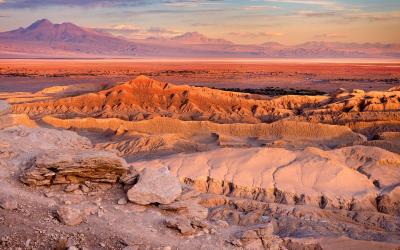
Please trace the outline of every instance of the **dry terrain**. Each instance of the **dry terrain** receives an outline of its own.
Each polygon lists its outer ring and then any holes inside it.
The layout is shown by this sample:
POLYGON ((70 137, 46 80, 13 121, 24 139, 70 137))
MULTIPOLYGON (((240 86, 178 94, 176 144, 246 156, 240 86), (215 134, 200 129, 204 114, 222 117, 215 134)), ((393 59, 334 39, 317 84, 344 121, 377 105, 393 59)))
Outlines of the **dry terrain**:
POLYGON ((196 61, 184 60, 180 61, 122 60, 16 60, 0 60, 0 92, 31 91, 38 91, 44 88, 57 85, 68 85, 82 83, 111 83, 128 81, 140 75, 145 75, 161 81, 177 84, 188 84, 192 85, 222 88, 257 88, 272 87, 319 90, 326 92, 330 92, 339 88, 373 90, 385 90, 400 84, 400 64, 395 62, 391 63, 375 63, 359 61, 337 62, 297 61, 284 60, 278 61, 237 60, 225 61, 196 61))
POLYGON ((72 61, 17 61, 0 61, 0 191, 0 249, 294 249, 314 250, 325 249, 400 249, 400 68, 398 64, 349 63, 261 63, 183 62, 72 61))

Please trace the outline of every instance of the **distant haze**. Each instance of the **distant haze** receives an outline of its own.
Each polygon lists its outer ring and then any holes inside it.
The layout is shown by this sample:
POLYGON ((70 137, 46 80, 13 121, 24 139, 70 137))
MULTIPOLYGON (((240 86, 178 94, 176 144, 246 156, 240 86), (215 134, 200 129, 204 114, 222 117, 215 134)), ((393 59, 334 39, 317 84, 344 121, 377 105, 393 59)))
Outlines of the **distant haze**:
POLYGON ((43 58, 66 57, 103 57, 144 58, 400 58, 400 44, 364 43, 349 43, 314 41, 295 45, 287 45, 275 42, 268 42, 257 45, 249 45, 237 44, 224 39, 211 38, 197 32, 190 32, 170 37, 149 37, 141 39, 131 39, 121 36, 116 36, 105 31, 91 28, 80 27, 72 23, 55 24, 46 19, 41 19, 26 27, 0 33, 0 58, 14 58, 37 57, 43 58))

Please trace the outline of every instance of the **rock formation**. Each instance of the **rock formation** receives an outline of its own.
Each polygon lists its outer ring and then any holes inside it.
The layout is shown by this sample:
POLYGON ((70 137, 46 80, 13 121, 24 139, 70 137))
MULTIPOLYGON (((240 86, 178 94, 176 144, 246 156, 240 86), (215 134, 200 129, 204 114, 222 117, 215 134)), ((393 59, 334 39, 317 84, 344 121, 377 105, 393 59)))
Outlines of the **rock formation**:
POLYGON ((47 116, 43 118, 44 122, 55 127, 64 128, 84 129, 105 131, 112 130, 116 132, 121 131, 131 131, 149 134, 188 134, 190 135, 202 133, 214 133, 222 135, 241 137, 257 137, 272 141, 277 140, 298 140, 316 142, 334 147, 340 145, 345 145, 361 143, 365 140, 364 136, 353 132, 347 127, 334 125, 289 121, 279 121, 268 124, 243 124, 239 123, 231 124, 222 124, 205 121, 182 121, 170 118, 155 118, 151 120, 132 122, 124 121, 116 118, 104 119, 85 118, 67 119, 60 119, 53 117, 47 116))
POLYGON ((286 96, 272 97, 163 83, 142 76, 132 81, 120 84, 88 85, 49 88, 34 94, 15 93, 9 98, 4 94, 0 94, 12 107, 0 101, 0 191, 0 248, 65 249, 84 249, 84 242, 90 242, 90 248, 139 249, 149 247, 168 249, 339 249, 352 246, 357 249, 397 249, 400 241, 400 112, 400 94, 397 88, 380 92, 349 91, 341 90, 330 95, 316 96, 286 96))
POLYGON ((87 215, 88 214, 86 214, 78 208, 76 208, 68 206, 61 206, 61 207, 57 209, 57 215, 60 221, 65 224, 69 226, 74 226, 78 225, 83 222, 83 221, 87 215))
POLYGON ((21 177, 21 181, 29 185, 46 185, 61 184, 82 183, 88 180, 94 182, 116 183, 121 176, 127 172, 127 166, 125 161, 113 153, 95 150, 85 150, 81 151, 66 151, 62 152, 56 151, 48 151, 36 156, 32 165, 29 169, 27 169, 21 177))
POLYGON ((129 201, 133 202, 138 204, 145 205, 153 203, 165 204, 169 204, 178 198, 182 191, 181 186, 178 179, 170 174, 168 169, 164 168, 145 168, 140 175, 137 183, 133 187, 128 190, 127 195, 129 201))
POLYGON ((109 118, 120 118, 126 120, 138 120, 149 119, 156 116, 164 116, 188 120, 209 120, 222 123, 241 122, 256 123, 262 121, 272 121, 295 114, 300 110, 307 107, 314 107, 326 102, 329 98, 325 96, 285 96, 272 99, 255 95, 221 91, 207 88, 175 85, 156 81, 142 75, 134 80, 103 91, 54 100, 19 104, 13 105, 13 113, 26 113, 32 116, 42 116, 48 114, 63 114, 67 112, 71 115, 78 116, 109 118))
POLYGON ((365 210, 376 209, 376 200, 387 188, 391 189, 399 184, 400 172, 400 159, 399 155, 377 148, 358 146, 326 151, 315 148, 308 148, 302 151, 293 151, 277 148, 223 149, 203 153, 185 154, 160 160, 137 162, 131 164, 138 171, 145 167, 153 167, 166 166, 184 182, 193 184, 200 191, 252 199, 262 201, 289 204, 305 204, 317 207, 353 210, 365 210))
POLYGON ((115 183, 121 175, 127 172, 126 161, 112 153, 108 152, 90 149, 92 146, 89 140, 74 133, 69 131, 62 131, 40 128, 30 128, 19 126, 21 127, 13 127, 0 130, 0 137, 2 140, 0 147, 2 153, 0 160, 15 167, 23 170, 21 180, 25 183, 31 185, 44 185, 70 183, 78 183, 87 180, 98 182, 108 182, 115 183))
MULTIPOLYGON (((265 135, 264 127, 269 127, 264 123, 278 121, 275 125, 282 132, 276 132, 278 138, 283 131, 283 137, 290 135, 295 137, 302 136, 304 132, 309 131, 309 137, 336 137, 340 134, 352 132, 359 133, 372 140, 384 132, 399 132, 400 118, 399 111, 400 93, 396 88, 386 91, 375 91, 367 92, 360 90, 349 91, 341 90, 328 96, 289 96, 270 97, 259 95, 224 91, 202 87, 180 86, 156 81, 142 75, 134 80, 114 86, 110 85, 96 92, 93 86, 84 88, 95 92, 83 94, 72 87, 70 97, 63 97, 63 89, 60 95, 53 95, 53 89, 40 93, 48 99, 14 103, 12 107, 13 113, 21 114, 27 114, 32 118, 42 118, 45 122, 57 127, 83 129, 99 129, 104 130, 111 129, 115 131, 132 130, 148 133, 174 133, 182 130, 186 132, 194 129, 221 134, 235 135, 251 137, 265 135), (345 128, 324 126, 323 124, 349 127, 348 132, 344 132, 345 128), (178 120, 194 122, 182 124, 178 120), (230 127, 230 123, 241 123, 240 127, 235 124, 230 127), (143 123, 132 123, 128 121, 143 121, 143 123), (300 125, 299 121, 309 123, 300 125), (256 124, 256 126, 245 125, 241 124, 256 124), (50 114, 54 117, 44 117, 50 114), (203 121, 197 124, 193 121, 203 121), (151 120, 148 124, 144 120, 151 120), (76 119, 61 120, 66 118, 76 119)), ((356 139, 354 144, 375 145, 398 153, 397 144, 390 141, 371 142, 365 143, 356 139)), ((341 134, 335 142, 328 143, 327 147, 349 145, 341 134)), ((352 140, 350 135, 347 140, 352 140)))

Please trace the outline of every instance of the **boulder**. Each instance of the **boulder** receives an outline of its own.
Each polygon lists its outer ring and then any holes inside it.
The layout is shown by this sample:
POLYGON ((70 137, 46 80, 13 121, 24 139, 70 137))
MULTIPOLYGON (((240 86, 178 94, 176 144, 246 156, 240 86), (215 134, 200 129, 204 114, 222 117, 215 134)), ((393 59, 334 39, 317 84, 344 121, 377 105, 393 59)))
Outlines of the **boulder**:
POLYGON ((73 207, 69 206, 62 206, 57 209, 57 214, 58 218, 62 223, 66 225, 73 226, 81 224, 83 222, 87 215, 82 211, 78 208, 73 207))
POLYGON ((128 202, 126 198, 124 197, 122 198, 120 198, 117 202, 118 205, 126 205, 128 202))
POLYGON ((160 205, 159 207, 164 210, 171 211, 180 214, 185 214, 187 217, 204 219, 207 218, 208 214, 208 208, 205 207, 199 204, 200 203, 200 199, 198 198, 194 198, 196 199, 179 200, 170 204, 164 205, 160 205))
POLYGON ((75 226, 81 224, 90 214, 94 214, 98 210, 97 206, 89 204, 85 203, 87 204, 65 205, 58 207, 56 211, 57 217, 61 223, 62 223, 69 226, 75 226))
POLYGON ((129 201, 133 202, 138 204, 145 205, 153 203, 165 204, 169 204, 173 202, 181 195, 182 189, 178 178, 172 175, 167 168, 152 168, 148 167, 143 170, 139 177, 138 183, 128 190, 127 195, 129 201))
POLYGON ((83 183, 88 180, 93 182, 114 183, 118 181, 119 177, 127 172, 128 168, 126 162, 121 158, 110 152, 88 149, 86 150, 72 150, 64 152, 58 151, 51 151, 40 154, 36 157, 32 166, 25 171, 21 177, 21 181, 28 185, 34 185, 36 186, 58 184, 66 184, 83 183))
POLYGON ((12 198, 8 197, 10 198, 4 198, 0 199, 0 208, 2 208, 2 209, 11 211, 12 210, 16 210, 18 208, 18 204, 16 200, 12 198))
POLYGON ((278 227, 276 221, 271 221, 270 223, 258 225, 238 233, 237 236, 246 248, 244 249, 263 249, 263 245, 268 245, 268 249, 275 249, 274 247, 278 247, 277 249, 286 249, 284 248, 278 248, 282 246, 283 242, 280 238, 275 235, 278 231, 278 227))
POLYGON ((189 220, 185 218, 179 218, 175 219, 166 219, 165 221, 165 225, 169 228, 175 229, 179 231, 182 235, 186 236, 190 235, 195 234, 196 230, 192 227, 190 220, 189 220))

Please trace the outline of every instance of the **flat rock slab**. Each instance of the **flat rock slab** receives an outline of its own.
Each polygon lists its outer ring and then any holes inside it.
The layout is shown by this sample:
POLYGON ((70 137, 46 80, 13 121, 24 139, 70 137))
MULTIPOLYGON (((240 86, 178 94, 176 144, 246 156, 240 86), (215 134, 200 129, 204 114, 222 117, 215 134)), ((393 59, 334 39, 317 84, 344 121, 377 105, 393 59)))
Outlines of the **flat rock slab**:
POLYGON ((172 175, 167 168, 145 168, 139 177, 138 183, 128 190, 127 194, 129 201, 133 202, 138 204, 145 205, 153 203, 165 204, 169 204, 175 201, 182 193, 182 189, 178 178, 172 175))
POLYGON ((94 182, 114 183, 118 181, 119 177, 127 172, 128 168, 126 162, 121 158, 110 152, 89 149, 87 150, 73 150, 64 152, 52 151, 40 154, 36 158, 31 168, 28 169, 21 177, 21 181, 29 185, 34 185, 38 186, 43 185, 62 184, 81 183, 87 180, 94 182))
MULTIPOLYGON (((306 205, 323 208, 336 208, 352 210, 375 210, 376 199, 383 190, 389 190, 399 185, 400 171, 400 156, 377 147, 353 146, 330 150, 323 150, 311 147, 301 150, 293 151, 281 148, 251 148, 241 149, 226 148, 191 154, 181 154, 149 161, 137 161, 131 164, 131 167, 139 171, 145 167, 149 168, 168 167, 172 173, 181 180, 189 180, 198 191, 275 203, 306 205), (375 187, 376 183, 379 183, 379 187, 375 187)), ((382 198, 382 211, 395 212, 397 206, 393 203, 395 199, 387 197, 382 198)))

